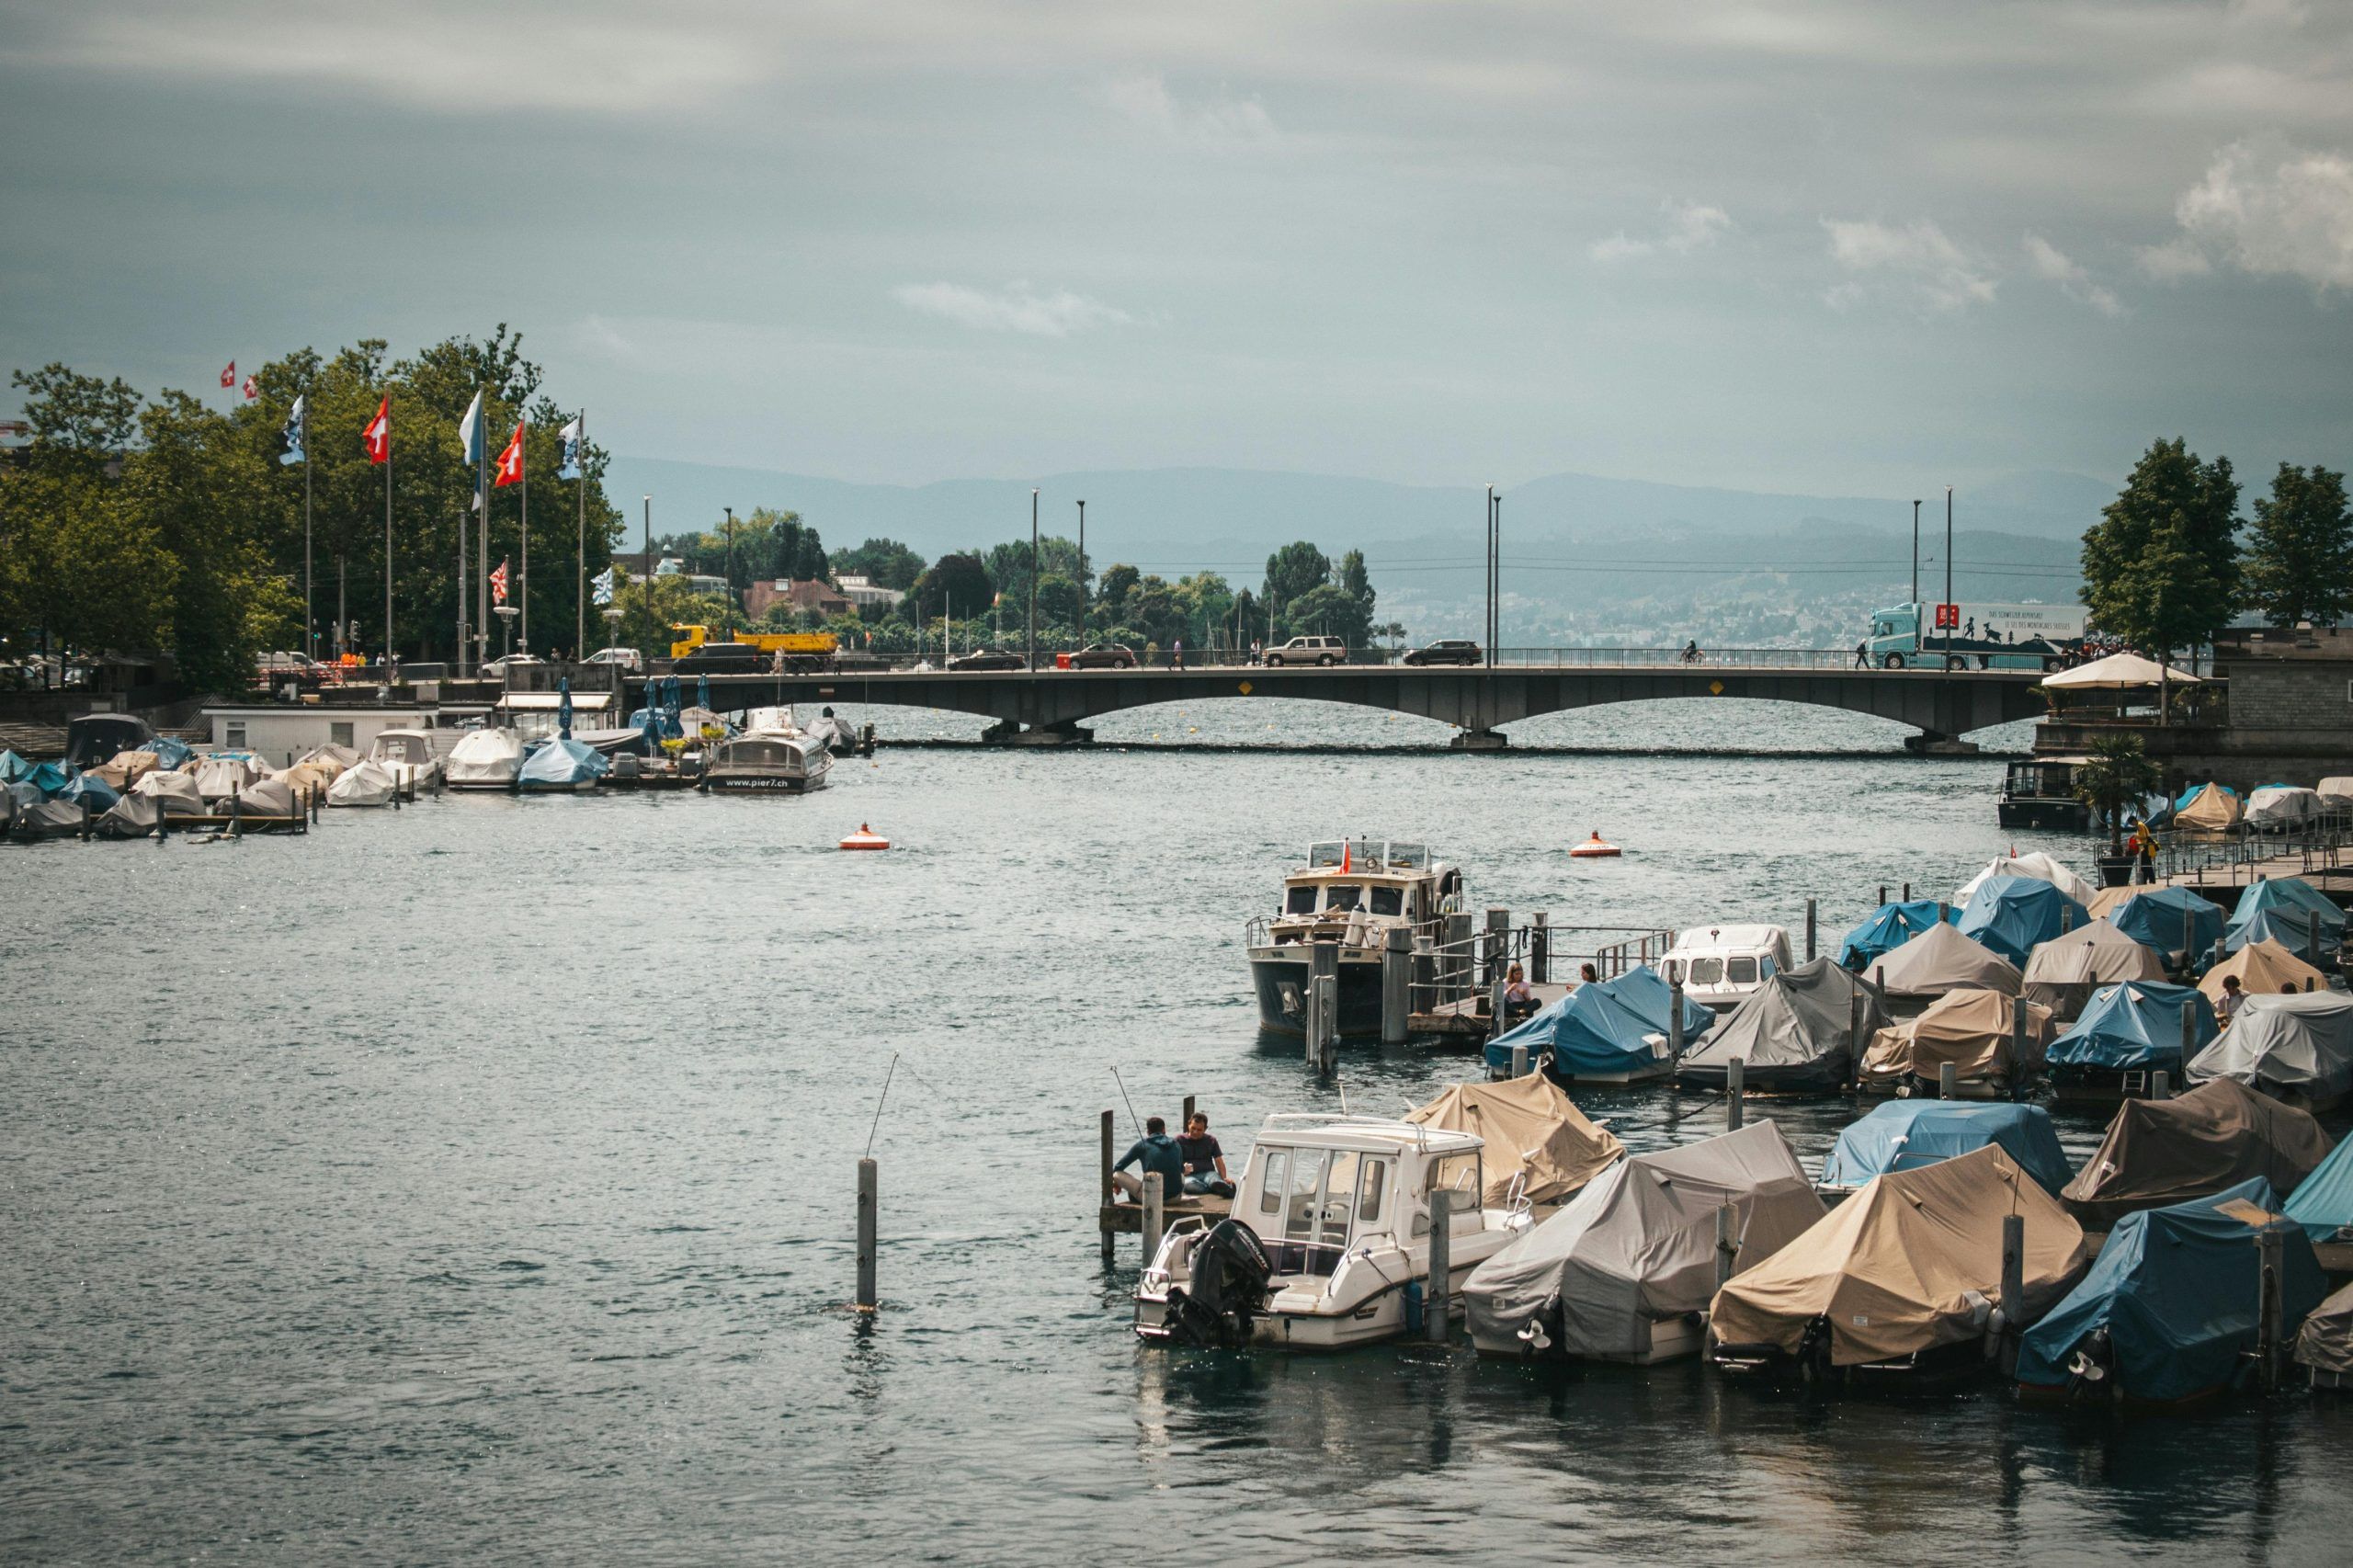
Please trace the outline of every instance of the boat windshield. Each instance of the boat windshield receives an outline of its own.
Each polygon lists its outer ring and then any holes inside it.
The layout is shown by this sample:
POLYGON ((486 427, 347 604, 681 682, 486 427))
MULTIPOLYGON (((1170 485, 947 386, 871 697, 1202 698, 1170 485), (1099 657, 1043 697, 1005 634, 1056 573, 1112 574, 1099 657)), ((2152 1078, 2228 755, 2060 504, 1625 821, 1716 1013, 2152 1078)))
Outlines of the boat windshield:
POLYGON ((1724 962, 1721 958, 1702 957, 1688 960, 1685 984, 1699 985, 1722 983, 1724 977, 1724 962))
POLYGON ((1426 845, 1392 842, 1386 846, 1388 862, 1391 866, 1427 870, 1429 865, 1429 854, 1426 845))
POLYGON ((1758 960, 1751 956, 1736 956, 1726 960, 1725 972, 1730 983, 1737 984, 1752 984, 1756 983, 1758 978, 1758 960))
POLYGON ((1358 908, 1362 888, 1352 884, 1333 884, 1327 890, 1325 907, 1327 911, 1353 911, 1358 908))
POLYGON ((392 734, 379 734, 375 742, 372 754, 374 760, 415 764, 422 764, 429 760, 429 744, 421 736, 392 734))
POLYGON ((1402 889, 1392 886, 1374 886, 1370 889, 1370 912, 1375 915, 1394 916, 1402 915, 1404 895, 1402 889))
POLYGON ((1312 885, 1294 885, 1287 890, 1284 913, 1293 915, 1313 914, 1316 905, 1317 889, 1312 885))

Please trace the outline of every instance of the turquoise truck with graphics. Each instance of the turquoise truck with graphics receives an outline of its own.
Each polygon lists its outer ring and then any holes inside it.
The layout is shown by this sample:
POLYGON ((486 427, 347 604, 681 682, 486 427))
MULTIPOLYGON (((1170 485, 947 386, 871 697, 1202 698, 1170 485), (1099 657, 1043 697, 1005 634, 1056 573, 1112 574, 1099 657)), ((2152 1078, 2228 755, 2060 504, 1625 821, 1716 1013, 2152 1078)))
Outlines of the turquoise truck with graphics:
POLYGON ((2038 604, 1909 603, 1874 611, 1863 654, 1872 665, 1888 669, 2047 669, 2086 633, 2087 611, 2081 606, 2038 604))

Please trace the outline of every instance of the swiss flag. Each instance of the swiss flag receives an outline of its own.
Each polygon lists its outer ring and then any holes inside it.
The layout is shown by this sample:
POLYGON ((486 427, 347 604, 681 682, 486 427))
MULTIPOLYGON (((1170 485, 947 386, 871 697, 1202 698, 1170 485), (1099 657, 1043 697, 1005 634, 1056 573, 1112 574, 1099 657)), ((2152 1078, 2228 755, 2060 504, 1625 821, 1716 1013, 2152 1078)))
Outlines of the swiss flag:
POLYGON ((522 482, 524 476, 524 463, 523 449, 525 424, 519 421, 512 438, 495 460, 494 488, 522 482))
POLYGON ((224 390, 236 386, 236 369, 235 363, 233 358, 221 373, 220 384, 224 390))
POLYGON ((391 439, 388 394, 382 401, 375 416, 363 430, 363 444, 370 462, 378 464, 389 462, 391 455, 391 439))
POLYGON ((249 401, 256 400, 258 396, 257 381, 254 376, 248 375, 242 383, 243 396, 249 401))

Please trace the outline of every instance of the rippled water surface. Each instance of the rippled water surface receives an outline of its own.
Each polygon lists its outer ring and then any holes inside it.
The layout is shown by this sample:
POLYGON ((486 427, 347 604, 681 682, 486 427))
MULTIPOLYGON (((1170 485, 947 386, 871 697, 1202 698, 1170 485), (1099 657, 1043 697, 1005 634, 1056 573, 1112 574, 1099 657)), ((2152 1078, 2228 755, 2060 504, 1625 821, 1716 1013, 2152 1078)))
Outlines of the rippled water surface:
MULTIPOLYGON (((1586 925, 1799 918, 1814 894, 1827 941, 1896 881, 1946 891, 2011 842, 1992 821, 1999 764, 1901 756, 1892 727, 1811 710, 1660 703, 1514 727, 1540 755, 1458 757, 1420 722, 1240 701, 1108 719, 1084 755, 888 747, 810 800, 448 798, 399 812, 336 812, 307 839, 0 848, 0 917, 11 976, 1 1030, 0 1556, 12 1561, 921 1560, 1025 1562, 1197 1557, 1328 1562, 1398 1553, 1484 1561, 2031 1561, 2184 1555, 2234 1562, 2341 1562, 2353 1522, 2353 1411, 2291 1395, 2189 1419, 2114 1423, 2026 1411, 1993 1392, 1921 1406, 1808 1405, 1725 1387, 1696 1366, 1542 1373, 1429 1350, 1379 1348, 1334 1358, 1142 1351, 1126 1330, 1134 1240, 1107 1275, 1091 1228, 1099 1111, 1167 1112, 1197 1094, 1236 1157, 1264 1114, 1339 1104, 1256 1026, 1238 941, 1309 840, 1347 832, 1423 838, 1468 869, 1474 900, 1586 925), (870 1136, 881 1166, 884 1310, 870 1326, 848 1314, 855 1163, 870 1136), (1563 851, 1595 828, 1630 849, 1619 863, 1573 863, 1563 851), (831 847, 864 820, 900 846, 877 857, 831 847), (1159 744, 1325 743, 1327 750, 1155 750, 1159 744)), ((1467 1071, 1466 1059, 1350 1045, 1341 1078, 1356 1109, 1401 1107, 1467 1071)), ((1580 1096, 1637 1148, 1719 1131, 1721 1107, 1649 1088, 1580 1096)), ((1836 1101, 1775 1112, 1811 1157, 1853 1111, 1836 1101)), ((970 736, 961 717, 875 713, 891 734, 970 736)), ((2062 1119, 2079 1156, 2097 1124, 2062 1119)))

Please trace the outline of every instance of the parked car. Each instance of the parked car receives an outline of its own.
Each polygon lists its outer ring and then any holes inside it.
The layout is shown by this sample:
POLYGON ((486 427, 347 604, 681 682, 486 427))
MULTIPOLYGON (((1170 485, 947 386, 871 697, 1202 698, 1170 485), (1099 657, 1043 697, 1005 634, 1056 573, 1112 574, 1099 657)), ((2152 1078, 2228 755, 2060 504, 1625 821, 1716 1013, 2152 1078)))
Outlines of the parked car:
POLYGON ((756 644, 728 642, 707 642, 673 663, 671 673, 679 676, 704 674, 745 674, 764 672, 770 667, 770 658, 756 644))
POLYGON ((1267 665, 1333 665, 1345 662, 1347 648, 1343 639, 1328 636, 1299 636, 1266 652, 1265 661, 1267 665))
POLYGON ((1007 650, 976 650, 949 659, 947 668, 951 671, 1010 671, 1025 668, 1027 661, 1023 654, 1007 650))
POLYGON ((487 662, 482 667, 482 674, 503 679, 510 670, 529 666, 541 665, 546 662, 536 656, 519 653, 507 654, 487 662))
POLYGON ((1470 640, 1452 639, 1436 641, 1424 647, 1407 651, 1400 661, 1405 665, 1476 665, 1483 661, 1482 652, 1477 643, 1470 640))
POLYGON ((598 650, 588 656, 585 662, 617 665, 628 673, 642 673, 644 667, 643 656, 636 648, 614 646, 598 650))
POLYGON ((1069 666, 1074 669, 1100 668, 1134 668, 1138 662, 1135 653, 1124 645, 1098 643, 1068 654, 1069 666))

